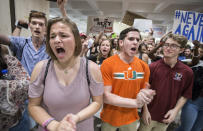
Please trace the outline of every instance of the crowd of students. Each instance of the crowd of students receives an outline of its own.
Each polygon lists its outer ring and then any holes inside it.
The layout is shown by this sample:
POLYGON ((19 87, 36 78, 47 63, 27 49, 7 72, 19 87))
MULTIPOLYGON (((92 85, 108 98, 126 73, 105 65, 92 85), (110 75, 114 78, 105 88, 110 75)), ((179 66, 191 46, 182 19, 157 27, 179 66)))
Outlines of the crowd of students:
POLYGON ((28 117, 31 116, 36 123, 37 130, 64 131, 94 131, 94 114, 101 109, 100 118, 102 122, 100 130, 105 131, 165 131, 168 127, 175 119, 180 111, 182 112, 180 120, 181 126, 174 130, 181 131, 201 131, 203 128, 203 59, 203 44, 197 41, 193 41, 194 48, 187 45, 188 40, 184 36, 173 34, 170 32, 163 36, 159 42, 155 42, 152 31, 146 38, 142 38, 139 30, 131 27, 125 29, 115 38, 115 34, 107 35, 102 32, 91 36, 79 32, 77 25, 67 17, 65 6, 68 0, 57 0, 58 6, 64 18, 54 18, 47 21, 46 14, 38 11, 31 11, 29 15, 29 27, 32 35, 28 38, 20 37, 21 26, 17 26, 12 36, 0 35, 0 106, 0 130, 11 131, 29 131, 33 120, 28 117), (13 55, 10 54, 4 45, 8 46, 13 55), (5 70, 7 75, 12 77, 12 79, 5 77, 5 70), (138 110, 141 109, 140 114, 138 110))

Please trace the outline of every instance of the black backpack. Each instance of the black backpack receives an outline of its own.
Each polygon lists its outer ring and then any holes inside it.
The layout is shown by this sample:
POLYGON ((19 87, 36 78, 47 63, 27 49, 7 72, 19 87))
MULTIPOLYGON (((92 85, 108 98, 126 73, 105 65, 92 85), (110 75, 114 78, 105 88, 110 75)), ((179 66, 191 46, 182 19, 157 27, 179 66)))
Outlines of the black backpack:
POLYGON ((200 93, 202 92, 203 86, 203 66, 198 66, 196 67, 192 67, 192 68, 194 75, 194 86, 192 92, 192 99, 194 100, 199 97, 200 93))

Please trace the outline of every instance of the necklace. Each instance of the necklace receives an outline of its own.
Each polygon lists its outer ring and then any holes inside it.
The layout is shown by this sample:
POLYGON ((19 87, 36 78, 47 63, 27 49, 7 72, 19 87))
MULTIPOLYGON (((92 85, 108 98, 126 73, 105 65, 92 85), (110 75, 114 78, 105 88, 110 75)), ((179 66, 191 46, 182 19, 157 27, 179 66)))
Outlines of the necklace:
MULTIPOLYGON (((73 61, 71 64, 70 62, 68 63, 69 65, 66 64, 64 67, 57 61, 56 62, 57 67, 58 65, 59 70, 60 70, 65 74, 67 75, 69 72, 72 72, 72 68, 73 70, 75 63, 78 61, 73 61)), ((79 58, 78 60, 80 60, 79 58)))
POLYGON ((68 69, 65 69, 64 72, 66 74, 68 74, 68 69))

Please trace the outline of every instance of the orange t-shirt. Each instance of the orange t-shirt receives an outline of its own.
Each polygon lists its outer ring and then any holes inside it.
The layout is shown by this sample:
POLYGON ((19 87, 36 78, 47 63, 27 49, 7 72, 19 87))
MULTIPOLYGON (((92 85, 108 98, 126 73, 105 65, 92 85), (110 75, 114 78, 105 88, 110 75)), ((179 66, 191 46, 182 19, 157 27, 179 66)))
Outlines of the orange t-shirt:
MULTIPOLYGON (((149 78, 150 72, 148 65, 143 61, 135 57, 132 63, 128 64, 123 62, 119 57, 118 55, 115 55, 107 59, 102 63, 101 68, 102 75, 104 82, 104 86, 112 86, 112 93, 122 97, 135 99, 137 95, 140 90, 141 89, 145 87, 145 82, 148 82, 149 78)), ((136 108, 128 108, 115 106, 107 104, 104 104, 103 109, 101 113, 101 118, 103 121, 108 123, 114 126, 120 126, 124 125, 129 124, 139 119, 138 113, 136 108)))

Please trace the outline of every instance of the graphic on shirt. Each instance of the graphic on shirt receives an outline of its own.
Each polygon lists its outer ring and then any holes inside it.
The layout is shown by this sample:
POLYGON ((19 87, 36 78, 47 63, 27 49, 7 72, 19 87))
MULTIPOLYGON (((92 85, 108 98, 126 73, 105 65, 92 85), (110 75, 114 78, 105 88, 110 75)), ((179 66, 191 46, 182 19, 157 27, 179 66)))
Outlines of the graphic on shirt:
POLYGON ((174 77, 174 81, 175 80, 181 81, 182 77, 182 74, 181 73, 177 73, 177 71, 174 77))
POLYGON ((118 79, 131 80, 140 79, 144 78, 144 73, 143 72, 129 71, 125 71, 122 73, 114 73, 113 76, 114 74, 114 79, 118 79))
POLYGON ((132 70, 131 66, 130 68, 129 66, 128 70, 132 70))

